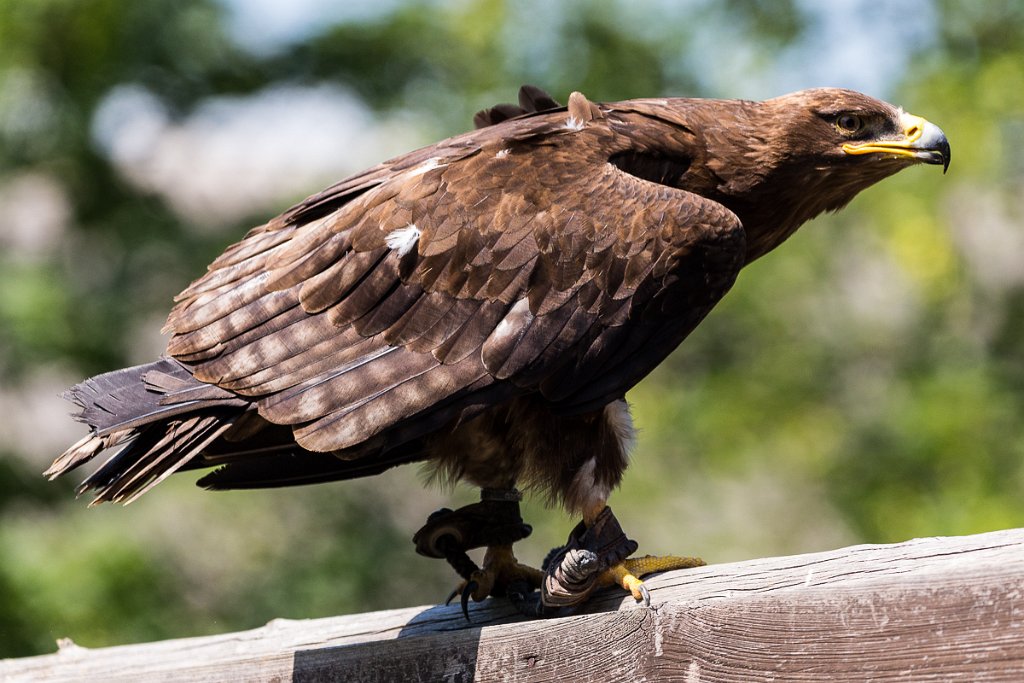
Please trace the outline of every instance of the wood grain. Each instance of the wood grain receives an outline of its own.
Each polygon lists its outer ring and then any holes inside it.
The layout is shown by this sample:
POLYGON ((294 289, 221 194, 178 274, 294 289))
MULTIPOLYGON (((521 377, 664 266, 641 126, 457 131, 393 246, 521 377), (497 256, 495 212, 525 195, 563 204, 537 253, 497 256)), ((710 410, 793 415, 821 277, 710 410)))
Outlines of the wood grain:
POLYGON ((584 615, 540 621, 525 621, 499 600, 472 606, 469 624, 455 607, 421 607, 315 620, 276 620, 261 628, 237 633, 90 650, 69 644, 52 655, 0 661, 0 681, 226 681, 342 680, 513 681, 609 680, 746 681, 898 680, 903 681, 1024 681, 1024 530, 1008 530, 973 536, 919 539, 900 544, 858 546, 827 552, 719 565, 658 575, 648 580, 654 606, 643 609, 614 591, 599 595, 584 615))

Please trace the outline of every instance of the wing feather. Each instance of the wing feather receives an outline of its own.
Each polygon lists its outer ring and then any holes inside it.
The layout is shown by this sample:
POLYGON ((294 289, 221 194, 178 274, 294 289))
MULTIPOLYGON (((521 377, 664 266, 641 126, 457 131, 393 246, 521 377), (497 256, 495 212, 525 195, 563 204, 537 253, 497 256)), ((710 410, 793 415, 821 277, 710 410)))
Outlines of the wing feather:
POLYGON ((345 231, 333 235, 321 243, 313 246, 304 254, 281 260, 282 264, 268 263, 263 267, 272 271, 266 286, 270 290, 284 290, 300 284, 320 273, 339 260, 351 248, 351 235, 345 231))
POLYGON ((384 259, 388 252, 384 247, 371 251, 361 252, 351 251, 318 274, 308 279, 299 286, 298 299, 306 313, 319 313, 335 305, 384 259))
POLYGON ((360 335, 368 337, 383 333, 392 328, 425 296, 424 290, 416 284, 405 286, 396 286, 380 303, 354 322, 353 326, 360 335))
MULTIPOLYGON (((484 374, 475 359, 469 359, 454 365, 443 365, 422 361, 404 372, 388 373, 388 380, 374 383, 371 390, 362 390, 360 400, 348 404, 320 419, 295 429, 296 441, 305 448, 315 451, 331 451, 359 444, 406 418, 417 415, 470 385, 484 374)), ((418 357, 433 360, 429 355, 418 357)))
POLYGON ((433 358, 425 354, 410 353, 399 347, 385 347, 375 349, 369 353, 350 362, 265 399, 260 404, 260 414, 267 419, 278 424, 297 424, 318 419, 335 412, 344 411, 360 404, 374 394, 425 372, 438 365, 433 358))
POLYGON ((187 357, 191 361, 214 356, 230 341, 258 327, 265 333, 269 320, 282 324, 287 322, 286 313, 291 309, 296 308, 294 298, 285 292, 269 292, 230 311, 226 310, 223 316, 193 330, 175 335, 168 344, 168 353, 181 359, 187 357))
POLYGON ((373 269, 367 272, 359 282, 350 288, 342 298, 327 311, 328 318, 333 325, 342 328, 367 314, 384 301, 389 293, 399 286, 399 259, 395 253, 388 254, 386 251, 373 269))

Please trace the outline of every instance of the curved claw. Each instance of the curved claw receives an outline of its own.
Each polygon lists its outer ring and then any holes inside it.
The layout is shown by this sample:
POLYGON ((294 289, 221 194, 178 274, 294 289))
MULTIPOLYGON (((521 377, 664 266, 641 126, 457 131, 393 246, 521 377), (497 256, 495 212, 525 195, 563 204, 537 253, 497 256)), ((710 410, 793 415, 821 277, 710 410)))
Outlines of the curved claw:
POLYGON ((446 606, 450 604, 453 599, 459 594, 461 589, 460 587, 456 587, 448 596, 444 602, 446 606))
POLYGON ((646 586, 641 583, 636 587, 642 597, 643 603, 645 607, 650 607, 651 603, 651 598, 650 593, 646 586))
POLYGON ((469 613, 469 600, 473 592, 478 588, 478 584, 474 579, 466 583, 461 595, 461 605, 462 611, 467 622, 472 622, 469 613))

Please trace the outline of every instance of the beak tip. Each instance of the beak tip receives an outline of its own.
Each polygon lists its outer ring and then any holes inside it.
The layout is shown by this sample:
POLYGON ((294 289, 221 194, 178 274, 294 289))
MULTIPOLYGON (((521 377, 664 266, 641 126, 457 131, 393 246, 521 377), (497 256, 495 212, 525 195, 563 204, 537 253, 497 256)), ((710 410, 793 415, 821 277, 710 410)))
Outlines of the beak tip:
POLYGON ((943 174, 946 174, 951 160, 951 151, 949 143, 943 131, 937 126, 926 121, 925 124, 923 134, 917 142, 920 147, 929 151, 939 158, 934 163, 941 163, 943 167, 943 174))

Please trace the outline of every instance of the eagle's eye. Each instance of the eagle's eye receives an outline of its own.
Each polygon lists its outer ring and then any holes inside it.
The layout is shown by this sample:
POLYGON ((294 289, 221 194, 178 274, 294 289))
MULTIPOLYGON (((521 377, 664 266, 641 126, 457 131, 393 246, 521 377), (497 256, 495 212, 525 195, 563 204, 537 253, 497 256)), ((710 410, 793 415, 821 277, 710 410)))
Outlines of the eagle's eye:
POLYGON ((845 134, 853 134, 858 132, 864 127, 864 122, 862 118, 854 114, 845 113, 840 115, 835 119, 835 124, 840 131, 845 134))

